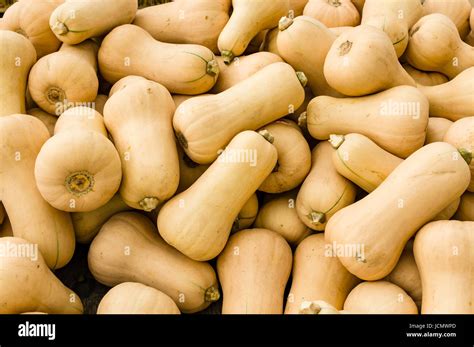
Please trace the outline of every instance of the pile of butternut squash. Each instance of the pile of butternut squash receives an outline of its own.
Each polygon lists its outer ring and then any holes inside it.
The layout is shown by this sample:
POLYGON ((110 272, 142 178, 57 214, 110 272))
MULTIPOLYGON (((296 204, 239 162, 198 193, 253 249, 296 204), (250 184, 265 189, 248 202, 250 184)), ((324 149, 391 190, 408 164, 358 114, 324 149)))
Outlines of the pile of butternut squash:
POLYGON ((54 271, 67 265, 74 253, 76 242, 88 245, 88 269, 97 281, 111 288, 97 308, 97 314, 147 313, 174 314, 199 312, 221 299, 223 314, 304 314, 377 313, 387 314, 474 313, 474 9, 470 0, 180 0, 139 9, 136 0, 18 0, 0 20, 0 299, 0 313, 83 313, 81 298, 58 279, 54 271))

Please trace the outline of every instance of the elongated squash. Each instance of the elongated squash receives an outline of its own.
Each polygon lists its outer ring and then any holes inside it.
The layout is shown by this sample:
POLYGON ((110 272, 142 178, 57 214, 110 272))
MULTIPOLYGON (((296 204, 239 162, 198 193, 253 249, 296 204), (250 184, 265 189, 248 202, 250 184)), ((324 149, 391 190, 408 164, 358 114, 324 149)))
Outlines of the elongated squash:
POLYGON ((283 310, 283 302, 284 290, 289 277, 292 265, 292 253, 290 247, 283 237, 272 231, 264 229, 245 229, 231 236, 224 250, 217 259, 217 269, 223 292, 223 299, 222 314, 281 314, 283 310))
POLYGON ((189 313, 195 312, 205 309, 210 303, 219 299, 219 293, 216 276, 212 267, 208 263, 194 261, 185 256, 164 242, 149 219, 137 213, 125 212, 114 216, 105 223, 91 244, 88 256, 89 267, 96 280, 108 286, 113 286, 125 282, 138 282, 159 290, 171 297, 182 312, 189 313))
POLYGON ((116 0, 112 1, 108 0, 66 0, 65 3, 56 8, 51 15, 49 22, 50 27, 58 39, 67 44, 74 45, 82 42, 90 38, 100 36, 108 32, 119 25, 131 23, 136 14, 138 5, 137 1, 125 0, 116 0))
POLYGON ((160 203, 170 198, 175 192, 179 183, 179 163, 172 125, 172 119, 175 108, 173 100, 167 89, 158 83, 140 78, 114 93, 108 100, 104 109, 104 117, 105 123, 113 138, 122 162, 123 180, 120 189, 120 193, 125 202, 131 207, 148 211, 155 209, 160 203))
POLYGON ((425 225, 416 235, 414 246, 415 257, 421 276, 423 292, 422 308, 421 313, 426 314, 474 314, 474 293, 473 289, 474 275, 474 256, 472 250, 474 246, 474 222, 446 221, 437 221, 425 225))
POLYGON ((70 217, 67 213, 56 210, 43 199, 35 183, 34 171, 35 161, 41 148, 49 138, 49 134, 42 122, 34 117, 26 115, 11 115, 0 118, 0 176, 0 197, 11 223, 14 235, 37 245, 48 266, 53 269, 61 268, 67 264, 73 255, 75 247, 74 233, 70 217))
POLYGON ((308 301, 322 300, 329 303, 337 309, 341 310, 348 294, 361 281, 345 269, 336 256, 338 250, 331 245, 325 242, 323 234, 316 234, 307 237, 299 244, 295 252, 291 287, 285 309, 285 314, 299 314, 303 302, 308 301))
POLYGON ((55 135, 44 144, 39 153, 35 165, 35 178, 37 186, 44 199, 57 209, 70 212, 86 212, 94 210, 106 204, 119 189, 122 173, 119 155, 112 142, 108 139, 102 116, 94 110, 86 107, 76 107, 68 110, 60 116, 55 127, 55 135))
POLYGON ((98 45, 93 41, 89 40, 75 46, 63 44, 59 51, 45 56, 36 63, 31 70, 28 83, 29 90, 34 101, 40 108, 49 113, 58 116, 68 108, 71 103, 74 106, 81 106, 85 103, 93 102, 97 96, 98 91, 97 64, 97 55, 98 45))
POLYGON ((217 41, 220 33, 229 19, 230 1, 226 0, 181 0, 148 7, 138 10, 135 18, 133 24, 141 27, 147 31, 157 40, 164 42, 186 44, 198 44, 207 47, 215 53, 219 53, 217 46, 217 41))
POLYGON ((135 282, 124 282, 112 288, 101 300, 97 309, 97 314, 181 314, 178 308, 170 297, 157 289, 135 282))
POLYGON ((445 15, 451 19, 456 26, 459 32, 459 35, 463 38, 468 34, 470 29, 469 24, 469 18, 473 7, 469 1, 470 0, 452 0, 448 1, 430 0, 423 0, 423 15, 425 16, 434 13, 440 13, 445 15))
POLYGON ((426 71, 435 71, 440 72, 452 79, 458 75, 463 71, 474 66, 474 48, 463 42, 460 37, 457 29, 452 20, 443 14, 435 13, 423 17, 410 29, 410 40, 406 52, 407 61, 416 68, 426 71))
POLYGON ((408 64, 403 64, 402 66, 415 81, 418 84, 425 86, 432 86, 439 85, 445 83, 449 81, 447 77, 441 73, 435 72, 427 72, 419 70, 415 68, 408 64))
POLYGON ((116 28, 106 36, 101 45, 99 52, 99 64, 101 73, 108 82, 114 83, 124 77, 131 75, 141 76, 164 85, 171 93, 195 95, 204 93, 212 88, 217 79, 219 70, 213 52, 204 46, 187 44, 174 44, 164 43, 154 40, 150 34, 140 27, 133 25, 123 25, 116 28), (143 57, 142 51, 148 51, 147 55, 143 57))
POLYGON ((0 54, 0 116, 20 113, 24 113, 26 109, 25 104, 27 80, 30 69, 36 61, 36 52, 32 44, 23 36, 15 32, 4 30, 0 30, 0 46, 2 50, 0 54))
POLYGON ((457 211, 454 217, 456 220, 465 221, 474 221, 474 193, 469 192, 465 192, 461 197, 461 200, 457 211))
POLYGON ((232 0, 233 11, 229 20, 220 34, 218 40, 218 48, 224 58, 226 63, 230 63, 234 57, 242 55, 250 42, 260 31, 267 29, 271 29, 277 26, 280 18, 286 15, 290 9, 289 0, 274 0, 270 1, 264 0, 232 0))
POLYGON ((321 231, 325 229, 326 224, 335 213, 341 209, 353 203, 356 195, 356 188, 349 180, 338 174, 332 160, 334 150, 328 142, 321 142, 312 150, 312 165, 311 170, 300 188, 296 201, 296 210, 299 217, 303 223, 311 229, 321 231))
POLYGON ((329 220, 325 234, 327 241, 343 245, 364 245, 365 251, 363 256, 353 257, 340 257, 341 262, 352 273, 363 280, 378 280, 389 274, 395 266, 407 242, 421 226, 428 222, 463 193, 469 184, 470 178, 469 166, 459 152, 452 145, 440 142, 427 145, 413 154, 396 168, 378 188, 364 198, 338 212, 329 220))
POLYGON ((173 125, 179 142, 189 157, 194 161, 201 164, 208 164, 215 160, 220 152, 237 133, 247 130, 255 130, 280 118, 284 117, 291 110, 297 109, 303 102, 305 96, 304 89, 295 72, 291 66, 285 63, 275 63, 265 67, 250 77, 220 94, 189 99, 181 104, 176 110, 173 120, 173 125), (266 86, 264 88, 254 86, 266 86))
POLYGON ((308 85, 311 89, 314 95, 318 95, 341 96, 341 94, 329 86, 324 75, 323 66, 327 54, 336 37, 325 25, 313 18, 306 16, 301 16, 293 19, 286 16, 280 20, 279 27, 276 32, 275 43, 279 55, 287 62, 296 69, 305 73, 308 80, 308 85))
POLYGON ((39 108, 34 108, 27 111, 27 114, 31 115, 37 118, 42 121, 45 126, 47 127, 48 131, 52 137, 54 134, 54 128, 56 123, 58 119, 58 117, 54 115, 52 115, 46 112, 39 108))
POLYGON ((299 218, 296 211, 296 198, 297 194, 296 190, 280 195, 264 203, 264 204, 259 211, 254 226, 257 228, 261 228, 271 230, 283 236, 288 243, 292 245, 298 245, 305 237, 309 235, 311 231, 299 218))
POLYGON ((415 80, 401 67, 391 41, 383 31, 368 25, 362 25, 343 33, 335 40, 326 57, 324 65, 324 75, 329 85, 344 95, 353 96, 361 96, 371 94, 401 85, 416 86, 415 80))
POLYGON ((2 237, 0 240, 0 247, 2 250, 2 255, 0 258, 0 294, 2 298, 2 304, 0 307, 0 314, 16 314, 31 311, 41 311, 46 313, 63 314, 80 314, 84 311, 80 298, 72 291, 68 288, 64 286, 48 267, 42 255, 38 250, 37 245, 17 237, 2 237))
POLYGON ((417 86, 427 98, 429 100, 430 108, 430 116, 435 117, 442 117, 454 121, 461 119, 461 118, 474 116, 474 104, 472 101, 472 96, 474 93, 474 66, 460 73, 457 77, 446 83, 435 86, 417 86))
POLYGON ((356 7, 352 4, 351 0, 309 0, 304 9, 303 15, 311 17, 319 21, 328 27, 355 26, 359 25, 361 20, 359 12, 356 7))
POLYGON ((189 189, 177 195, 163 206, 158 217, 158 228, 161 235, 168 243, 184 254, 195 260, 208 260, 213 258, 221 252, 226 243, 233 224, 243 206, 271 172, 277 161, 277 150, 259 134, 252 131, 244 131, 236 136, 217 159, 189 189), (213 217, 209 218, 212 213, 213 217))
POLYGON ((429 117, 428 126, 426 132, 426 137, 425 144, 436 142, 442 142, 444 137, 444 136, 453 123, 453 122, 445 118, 437 117, 429 117))
POLYGON ((328 139, 331 134, 345 135, 349 133, 357 133, 367 136, 382 148, 399 157, 405 158, 424 145, 429 113, 429 106, 426 98, 418 89, 407 86, 399 86, 377 94, 359 98, 344 98, 340 99, 323 96, 314 98, 308 106, 307 117, 308 130, 313 137, 320 140, 328 139))

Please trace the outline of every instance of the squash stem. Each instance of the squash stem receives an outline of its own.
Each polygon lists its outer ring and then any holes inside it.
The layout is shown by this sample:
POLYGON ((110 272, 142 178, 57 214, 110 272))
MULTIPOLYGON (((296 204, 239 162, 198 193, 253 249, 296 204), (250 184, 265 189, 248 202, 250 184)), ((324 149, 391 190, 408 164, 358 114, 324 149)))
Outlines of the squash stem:
POLYGON ((337 135, 331 134, 329 139, 329 143, 331 144, 334 149, 338 149, 344 142, 345 140, 345 136, 343 135, 337 135))
POLYGON ((217 287, 213 286, 212 286, 208 288, 207 288, 204 295, 204 298, 206 302, 214 302, 219 300, 220 298, 220 293, 217 287))
POLYGON ((266 140, 272 144, 274 143, 274 138, 269 131, 264 129, 264 130, 259 131, 259 134, 265 138, 266 140))
POLYGON ((140 207, 145 211, 147 212, 151 212, 152 211, 159 205, 160 201, 158 198, 154 197, 146 197, 139 202, 140 207))
POLYGON ((211 75, 212 76, 217 76, 219 73, 219 69, 217 61, 215 59, 210 61, 207 64, 207 74, 211 75))
POLYGON ((86 171, 76 172, 71 174, 67 177, 65 181, 65 185, 68 191, 72 194, 76 196, 80 196, 84 195, 88 193, 93 189, 94 185, 94 176, 86 171))
POLYGON ((68 27, 63 23, 58 21, 57 21, 51 28, 54 33, 58 35, 64 35, 68 33, 69 31, 68 27))
POLYGON ((293 19, 288 17, 282 17, 280 20, 278 25, 279 31, 283 31, 285 30, 293 24, 293 19))
POLYGON ((301 304, 299 312, 301 314, 318 314, 322 309, 320 305, 314 302, 305 301, 301 303, 301 304))
POLYGON ((307 113, 306 111, 302 113, 301 113, 299 117, 298 118, 298 126, 303 129, 306 129, 307 127, 307 113))
POLYGON ((304 72, 299 71, 297 72, 296 73, 297 77, 303 87, 307 87, 306 86, 308 82, 308 80, 305 74, 304 73, 304 72))
POLYGON ((312 224, 321 224, 326 222, 326 217, 324 213, 320 212, 312 211, 307 217, 311 220, 312 224))
POLYGON ((222 50, 221 55, 223 58, 225 64, 228 65, 232 62, 234 58, 234 54, 230 51, 223 51, 222 50))
POLYGON ((464 148, 459 148, 458 151, 469 166, 471 164, 473 157, 473 153, 470 151, 464 148))

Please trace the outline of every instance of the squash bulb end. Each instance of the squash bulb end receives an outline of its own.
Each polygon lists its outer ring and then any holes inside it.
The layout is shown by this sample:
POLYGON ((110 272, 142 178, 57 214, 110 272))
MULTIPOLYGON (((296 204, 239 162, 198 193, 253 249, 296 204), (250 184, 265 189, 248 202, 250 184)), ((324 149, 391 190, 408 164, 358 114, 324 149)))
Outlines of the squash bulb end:
POLYGON ((214 302, 219 300, 220 298, 220 293, 217 287, 212 286, 207 289, 206 290, 204 296, 206 302, 214 302))
POLYGON ((68 191, 72 194, 76 196, 82 196, 87 194, 93 189, 94 185, 94 176, 86 171, 76 172, 71 174, 67 177, 65 181, 65 185, 68 191))
POLYGON ((140 207, 145 211, 147 212, 151 212, 152 211, 159 205, 160 201, 158 198, 154 197, 147 197, 145 198, 139 202, 140 207))

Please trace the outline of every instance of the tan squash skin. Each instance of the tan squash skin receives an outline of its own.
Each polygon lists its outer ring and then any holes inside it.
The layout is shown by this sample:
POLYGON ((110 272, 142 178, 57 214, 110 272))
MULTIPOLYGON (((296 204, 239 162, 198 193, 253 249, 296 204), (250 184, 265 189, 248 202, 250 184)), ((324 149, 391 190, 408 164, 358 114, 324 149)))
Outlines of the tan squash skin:
POLYGON ((171 298, 162 292, 154 288, 135 282, 126 282, 118 285, 109 290, 105 296, 101 300, 97 309, 97 314, 180 314, 179 309, 171 298))
POLYGON ((285 309, 285 314, 300 314, 301 304, 306 301, 323 300, 334 306, 338 310, 342 309, 345 300, 350 291, 361 281, 347 271, 340 262, 335 254, 336 251, 333 246, 325 242, 323 234, 314 234, 304 239, 298 246, 295 252, 291 287, 285 309))
POLYGON ((204 46, 187 44, 170 44, 157 41, 145 30, 135 25, 123 25, 116 28, 105 37, 99 51, 99 64, 101 73, 108 82, 114 83, 124 77, 131 75, 141 76, 154 81, 163 85, 172 93, 193 95, 205 93, 212 88, 218 77, 218 67, 213 52, 204 46), (146 49, 147 55, 143 55, 146 49))
POLYGON ((12 114, 21 113, 25 113, 25 97, 28 74, 31 68, 36 61, 36 52, 33 45, 23 36, 15 32, 4 30, 0 30, 0 47, 2 47, 0 58, 0 117, 12 114))
POLYGON ((418 268, 416 264, 413 252, 413 240, 410 240, 407 244, 403 251, 397 264, 393 270, 384 280, 392 283, 398 286, 407 292, 407 294, 413 299, 419 311, 421 309, 422 297, 422 287, 421 280, 418 268))
POLYGON ((120 193, 125 202, 131 207, 147 211, 153 210, 162 202, 170 198, 175 192, 179 183, 179 162, 172 125, 172 119, 175 109, 174 103, 170 94, 164 86, 152 81, 140 79, 126 86, 115 93, 109 98, 105 106, 104 113, 105 123, 113 138, 122 162, 123 178, 120 189, 120 193))
POLYGON ((363 282, 353 289, 348 296, 344 304, 344 313, 357 314, 418 314, 418 310, 416 305, 412 298, 400 287, 392 283, 385 281, 377 281, 373 282, 363 282))
POLYGON ((444 137, 444 136, 453 123, 453 122, 445 118, 435 117, 429 117, 428 126, 426 133, 426 137, 425 144, 429 144, 435 142, 442 142, 444 137))
POLYGON ((15 314, 32 311, 39 311, 47 313, 60 314, 82 314, 83 308, 80 298, 72 291, 63 285, 59 279, 51 272, 40 252, 36 252, 34 244, 17 237, 4 237, 0 239, 0 245, 6 254, 0 257, 0 295, 2 303, 0 309, 0 314, 15 314))
POLYGON ((95 210, 88 212, 79 212, 71 214, 72 221, 77 242, 86 244, 91 242, 97 234, 102 226, 109 218, 118 213, 132 210, 122 199, 118 193, 104 205, 95 210))
POLYGON ((291 110, 297 109, 303 102, 305 97, 304 89, 292 67, 285 63, 275 63, 265 67, 250 77, 220 94, 190 99, 184 102, 177 108, 173 120, 173 124, 177 138, 189 157, 194 161, 201 164, 209 164, 218 157, 218 151, 224 148, 237 133, 247 130, 255 130, 280 118, 284 117, 291 110))
POLYGON ((251 40, 261 31, 267 29, 271 29, 277 26, 280 18, 288 14, 290 7, 289 0, 274 0, 270 1, 262 0, 232 0, 233 11, 231 17, 220 34, 218 40, 218 48, 227 63, 230 63, 234 58, 243 54, 251 40))
POLYGON ((462 118, 474 116, 474 104, 472 101, 472 96, 474 93, 474 66, 460 73, 460 74, 449 82, 436 86, 417 86, 427 98, 430 104, 430 117, 442 117, 452 121, 456 121, 462 118))
POLYGON ((228 89, 251 76, 263 68, 273 63, 279 62, 283 62, 282 58, 275 54, 268 52, 260 52, 236 58, 229 64, 226 64, 223 57, 216 57, 219 67, 220 74, 217 82, 211 90, 210 92, 214 94, 220 93, 228 89))
POLYGON ((219 53, 217 46, 217 42, 219 34, 229 20, 230 1, 202 0, 182 0, 148 7, 138 10, 135 18, 133 24, 141 27, 147 31, 157 40, 164 42, 184 44, 198 44, 207 47, 215 53, 219 53))
POLYGON ((249 228, 254 222, 256 218, 259 211, 259 205, 258 198, 255 192, 247 201, 240 211, 232 227, 232 232, 234 232, 249 228))
POLYGON ((463 71, 474 66, 474 48, 463 42, 460 37, 456 27, 452 21, 446 15, 435 13, 426 16, 419 20, 410 30, 410 41, 406 52, 406 56, 408 63, 416 68, 426 71, 435 71, 440 72, 452 79, 458 75, 463 71))
POLYGON ((62 45, 59 51, 45 56, 36 63, 31 70, 28 83, 29 90, 33 99, 40 108, 49 113, 59 116, 65 110, 69 103, 73 103, 74 106, 84 103, 91 103, 96 99, 98 91, 97 64, 97 55, 98 45, 94 42, 89 40, 75 46, 62 45))
POLYGON ((223 292, 223 299, 222 314, 283 314, 284 291, 292 268, 292 253, 290 247, 283 237, 272 231, 264 229, 245 229, 231 236, 224 250, 217 259, 217 269, 223 292))
POLYGON ((454 217, 454 219, 462 221, 474 221, 474 193, 469 192, 465 192, 461 197, 461 200, 457 211, 454 217))
POLYGON ((65 43, 73 45, 80 43, 89 38, 100 36, 108 32, 119 25, 131 23, 136 14, 138 4, 136 1, 124 0, 116 0, 112 1, 106 0, 83 0, 79 1, 67 1, 55 9, 51 15, 49 22, 50 27, 58 39, 65 43))
POLYGON ((339 137, 336 141, 331 141, 333 145, 336 149, 333 153, 332 157, 333 163, 338 173, 351 181, 369 193, 376 189, 397 166, 401 164, 403 160, 382 149, 366 136, 354 133, 339 137))
POLYGON ((43 199, 36 186, 34 175, 35 160, 42 146, 49 139, 49 134, 42 122, 34 117, 25 115, 13 115, 0 118, 0 160, 0 198, 10 219, 15 236, 25 239, 33 243, 37 244, 48 266, 53 269, 61 268, 67 264, 73 255, 75 246, 74 233, 69 214, 56 210, 43 199), (30 211, 27 215, 24 211, 30 211))
POLYGON ((387 35, 379 29, 368 25, 362 25, 343 33, 335 40, 327 55, 324 66, 324 74, 329 85, 344 95, 353 96, 361 96, 371 94, 401 85, 417 86, 415 82, 411 77, 402 67, 399 62, 391 41, 387 35))
POLYGON ((307 236, 312 232, 298 217, 295 206, 297 191, 292 191, 287 193, 279 195, 273 199, 266 202, 264 204, 258 212, 254 225, 257 228, 261 228, 271 230, 283 236, 288 243, 292 245, 297 245, 307 236))
POLYGON ((326 26, 315 19, 307 16, 301 16, 293 19, 286 17, 282 18, 276 35, 275 42, 279 55, 287 62, 296 69, 304 72, 308 80, 308 84, 314 95, 318 95, 341 96, 341 94, 329 86, 324 76, 323 69, 324 62, 327 54, 336 37, 326 26))
POLYGON ((175 196, 163 206, 158 217, 158 228, 161 235, 168 243, 190 258, 197 260, 208 260, 217 256, 223 249, 227 240, 233 224, 240 211, 247 201, 273 169, 277 161, 277 149, 257 133, 252 131, 245 131, 236 135, 221 155, 188 190, 175 196), (246 153, 250 152, 259 159, 253 165, 250 159, 238 155, 236 151, 246 153), (237 159, 232 160, 231 154, 237 159), (209 218, 212 213, 213 218, 209 218))
POLYGON ((327 28, 337 37, 338 37, 344 32, 349 30, 353 28, 354 27, 348 26, 345 26, 341 27, 327 28))
POLYGON ((58 117, 50 114, 44 111, 39 108, 34 108, 27 111, 27 114, 35 117, 42 121, 45 126, 47 127, 48 131, 52 137, 54 134, 54 128, 56 123, 58 119, 58 117))
POLYGON ((319 21, 329 28, 333 27, 348 26, 356 26, 360 24, 360 15, 356 7, 352 4, 351 0, 309 0, 304 9, 303 15, 311 17, 319 21))
POLYGON ((307 113, 307 121, 308 129, 312 137, 321 140, 327 140, 331 134, 344 135, 350 133, 357 133, 367 136, 379 146, 398 157, 405 158, 424 145, 425 139, 425 132, 428 124, 429 106, 426 98, 418 89, 407 86, 400 86, 377 94, 359 98, 344 98, 340 99, 323 96, 317 97, 309 103, 307 113))
POLYGON ((194 162, 186 155, 180 146, 177 146, 178 148, 179 165, 180 169, 179 178, 179 184, 176 193, 180 193, 188 189, 204 172, 208 169, 210 165, 201 165, 194 162))
POLYGON ((273 139, 273 144, 277 150, 278 156, 278 162, 272 173, 266 178, 259 188, 259 190, 268 193, 280 193, 288 191, 295 188, 301 184, 306 177, 311 168, 311 151, 301 131, 295 123, 289 120, 282 119, 261 128, 261 131, 267 131, 273 139))
POLYGON ((208 263, 194 261, 183 255, 163 241, 148 218, 137 213, 125 212, 115 215, 105 223, 91 245, 88 256, 89 267, 96 280, 108 286, 113 286, 125 282, 138 282, 159 290, 171 297, 182 312, 189 313, 201 311, 207 307, 210 303, 219 299, 219 294, 216 276, 212 267, 208 263))
POLYGON ((469 32, 470 29, 469 24, 469 18, 471 13, 472 7, 471 3, 467 0, 452 0, 448 1, 430 0, 424 0, 423 5, 423 15, 425 16, 434 13, 439 13, 443 14, 447 16, 453 21, 457 28, 461 37, 465 37, 469 32))
MULTIPOLYGON (((470 154, 472 159, 474 156, 474 116, 460 119, 453 123, 444 136, 443 141, 449 143, 460 150, 470 154)), ((474 192, 474 160, 471 159, 470 165, 471 175, 471 181, 469 187, 467 188, 469 192, 474 192)))
POLYGON ((55 135, 44 144, 39 153, 35 165, 35 178, 37 186, 44 199, 57 209, 69 212, 87 212, 92 211, 106 204, 119 189, 122 176, 120 157, 112 142, 108 139, 102 116, 93 109, 84 107, 75 107, 69 109, 60 116, 55 127, 55 135))
POLYGON ((395 266, 407 242, 421 226, 428 222, 463 193, 469 184, 470 176, 469 168, 465 161, 452 145, 441 142, 437 142, 426 146, 416 152, 397 167, 378 188, 364 198, 336 213, 328 222, 325 235, 328 242, 335 242, 342 245, 363 245, 365 250, 364 255, 356 257, 340 257, 341 262, 352 273, 364 280, 378 280, 389 274, 395 266))
POLYGON ((332 161, 334 150, 328 142, 321 142, 312 150, 312 165, 311 170, 302 185, 299 191, 296 202, 296 210, 299 217, 303 223, 311 229, 321 231, 325 229, 326 224, 336 212, 354 202, 356 194, 356 188, 353 183, 337 173, 336 169, 332 161))
POLYGON ((446 221, 437 221, 426 225, 417 233, 414 245, 414 251, 416 262, 420 271, 423 289, 422 314, 474 314, 474 293, 473 289, 474 257, 472 250, 474 246, 474 222, 446 221))
POLYGON ((64 0, 54 0, 50 1, 42 0, 23 0, 10 6, 4 14, 3 20, 0 25, 0 29, 11 30, 19 33, 28 38, 35 48, 38 58, 54 52, 58 50, 61 42, 57 39, 49 27, 49 19, 51 14, 55 8, 64 2, 64 0))
POLYGON ((418 84, 425 86, 433 86, 442 84, 447 82, 450 80, 446 76, 440 73, 436 72, 427 72, 419 70, 414 68, 408 64, 403 64, 403 67, 407 72, 415 81, 418 84))

